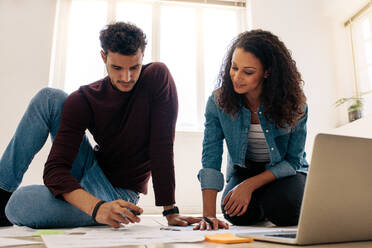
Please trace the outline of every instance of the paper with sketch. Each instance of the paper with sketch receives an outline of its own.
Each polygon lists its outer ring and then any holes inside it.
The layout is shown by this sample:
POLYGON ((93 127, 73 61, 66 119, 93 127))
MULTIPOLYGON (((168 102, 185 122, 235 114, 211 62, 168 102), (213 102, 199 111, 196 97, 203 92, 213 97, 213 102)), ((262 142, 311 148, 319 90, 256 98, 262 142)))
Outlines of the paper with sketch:
POLYGON ((295 231, 298 229, 295 227, 268 227, 246 226, 229 226, 229 229, 220 229, 215 231, 213 230, 210 231, 208 230, 201 231, 197 230, 193 230, 194 226, 187 226, 183 227, 173 226, 172 227, 164 228, 164 230, 169 229, 168 231, 177 230, 184 232, 191 232, 195 234, 200 233, 204 235, 224 233, 228 232, 231 233, 235 234, 242 233, 253 233, 251 234, 270 232, 280 232, 295 231))
POLYGON ((179 231, 164 230, 160 230, 161 227, 147 226, 139 224, 134 224, 116 229, 105 226, 92 228, 90 227, 74 228, 61 235, 42 235, 42 238, 45 244, 48 248, 61 248, 94 247, 104 247, 130 245, 145 245, 162 243, 197 242, 203 241, 206 234, 214 234, 227 232, 235 234, 242 233, 251 233, 275 231, 281 231, 294 230, 297 228, 284 228, 262 227, 245 227, 231 226, 229 230, 207 231, 193 231, 193 226, 181 227, 172 227, 172 230, 177 230, 179 231), (86 233, 83 235, 67 235, 68 233, 72 234, 77 233, 86 233))
POLYGON ((204 236, 193 236, 185 235, 180 232, 178 234, 170 235, 166 235, 160 232, 144 233, 137 233, 136 235, 116 232, 111 234, 102 232, 95 235, 91 234, 79 235, 42 235, 42 238, 46 247, 51 248, 73 248, 96 247, 110 247, 114 246, 135 245, 144 245, 153 244, 187 242, 200 242, 204 240, 204 236))
POLYGON ((39 244, 43 242, 35 241, 24 240, 9 238, 0 238, 0 247, 17 246, 27 245, 34 244, 39 244))

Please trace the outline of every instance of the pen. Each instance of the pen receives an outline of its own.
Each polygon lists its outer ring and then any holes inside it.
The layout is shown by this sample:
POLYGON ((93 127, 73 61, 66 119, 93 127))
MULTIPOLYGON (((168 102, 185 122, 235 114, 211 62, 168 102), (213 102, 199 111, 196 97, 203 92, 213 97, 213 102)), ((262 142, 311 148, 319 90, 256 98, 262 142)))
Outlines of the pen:
POLYGON ((182 231, 180 229, 168 227, 160 227, 160 230, 175 231, 182 231))
POLYGON ((141 215, 141 213, 131 209, 128 209, 129 211, 133 213, 133 214, 137 216, 141 215))
POLYGON ((213 222, 207 217, 203 216, 203 220, 207 222, 207 223, 211 225, 212 229, 213 227, 213 222))

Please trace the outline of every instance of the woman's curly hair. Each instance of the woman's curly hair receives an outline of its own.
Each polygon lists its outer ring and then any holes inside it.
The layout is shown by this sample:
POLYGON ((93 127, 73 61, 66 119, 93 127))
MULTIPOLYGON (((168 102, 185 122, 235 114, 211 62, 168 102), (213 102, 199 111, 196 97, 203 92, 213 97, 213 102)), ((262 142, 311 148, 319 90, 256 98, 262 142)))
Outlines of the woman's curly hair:
POLYGON ((306 98, 302 90, 303 82, 300 74, 297 69, 295 61, 292 58, 290 52, 279 38, 268 31, 260 30, 253 30, 244 32, 237 36, 233 41, 224 59, 217 82, 219 88, 214 92, 219 106, 223 109, 224 112, 233 116, 239 112, 240 108, 240 104, 243 100, 244 95, 237 94, 234 90, 230 74, 233 54, 236 48, 241 48, 251 53, 260 60, 264 70, 269 72, 268 78, 264 78, 261 96, 260 96, 264 114, 266 118, 277 126, 283 128, 287 126, 294 127, 296 121, 303 116, 306 103, 306 98))
POLYGON ((134 24, 122 22, 117 22, 112 24, 107 25, 106 28, 100 31, 100 37, 101 46, 105 54, 107 55, 108 51, 125 55, 134 55, 138 51, 139 47, 143 53, 147 43, 146 36, 141 29, 134 25, 134 24))

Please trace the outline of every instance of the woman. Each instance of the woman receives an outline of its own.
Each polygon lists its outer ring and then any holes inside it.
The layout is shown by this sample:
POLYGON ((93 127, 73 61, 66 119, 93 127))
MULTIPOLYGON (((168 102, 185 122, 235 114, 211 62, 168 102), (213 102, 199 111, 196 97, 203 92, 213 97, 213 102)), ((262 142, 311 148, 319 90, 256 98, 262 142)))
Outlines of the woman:
POLYGON ((305 159, 304 149, 306 136, 307 106, 302 87, 303 82, 289 51, 278 37, 269 32, 261 30, 254 30, 242 33, 234 41, 227 54, 219 76, 219 88, 215 90, 209 99, 206 107, 202 162, 203 166, 198 175, 202 190, 203 198, 203 213, 204 219, 194 228, 199 230, 209 229, 228 228, 227 223, 216 218, 216 198, 217 192, 223 190, 224 180, 220 171, 223 148, 223 139, 225 139, 228 148, 227 171, 227 184, 222 197, 222 209, 225 219, 235 225, 251 225, 264 220, 268 220, 279 226, 297 225, 305 182, 308 164, 305 159))

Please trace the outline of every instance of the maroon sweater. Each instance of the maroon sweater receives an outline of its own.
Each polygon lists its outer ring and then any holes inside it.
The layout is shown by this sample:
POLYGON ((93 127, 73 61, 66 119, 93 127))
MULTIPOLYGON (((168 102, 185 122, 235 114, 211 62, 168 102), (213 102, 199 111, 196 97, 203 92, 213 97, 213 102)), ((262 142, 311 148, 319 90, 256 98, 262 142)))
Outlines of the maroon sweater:
POLYGON ((64 106, 59 129, 53 143, 44 171, 44 183, 56 197, 60 197, 62 193, 70 192, 81 187, 79 183, 70 172, 72 164, 78 152, 81 141, 86 129, 91 132, 97 144, 94 150, 97 161, 106 176, 113 186, 129 189, 146 194, 148 181, 151 173, 157 206, 163 206, 175 203, 175 185, 173 151, 173 147, 178 107, 176 88, 172 77, 166 66, 161 63, 153 63, 144 66, 137 82, 132 91, 128 92, 121 92, 113 87, 108 77, 89 85, 82 86, 68 97, 64 106))

